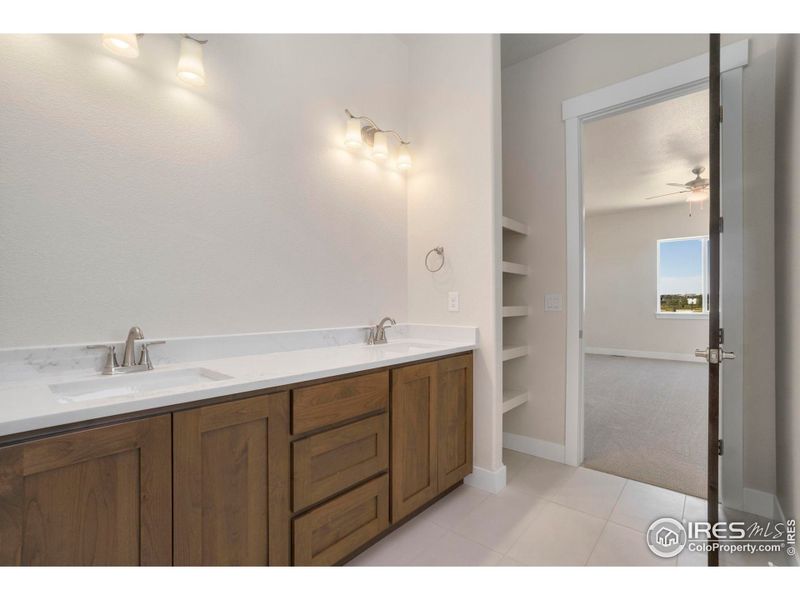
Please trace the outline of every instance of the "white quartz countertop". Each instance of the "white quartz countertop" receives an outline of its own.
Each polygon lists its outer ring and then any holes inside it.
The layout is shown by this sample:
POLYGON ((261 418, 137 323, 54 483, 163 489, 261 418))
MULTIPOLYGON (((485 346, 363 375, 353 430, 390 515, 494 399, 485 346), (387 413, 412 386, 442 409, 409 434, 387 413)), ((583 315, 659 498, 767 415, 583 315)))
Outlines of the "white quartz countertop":
MULTIPOLYGON (((284 346, 303 345, 288 343, 297 332, 277 334, 253 334, 265 336, 269 351, 213 358, 213 338, 196 338, 197 344, 187 337, 177 341, 183 355, 212 355, 198 360, 181 360, 180 352, 171 362, 157 363, 153 371, 121 375, 102 376, 96 368, 58 368, 51 349, 46 366, 39 365, 24 377, 6 377, 0 383, 0 436, 173 405, 233 394, 243 393, 449 355, 474 349, 477 345, 477 331, 473 328, 438 328, 434 326, 399 326, 400 336, 390 336, 389 344, 371 346, 361 342, 352 343, 354 335, 349 329, 327 330, 318 337, 324 345, 314 346, 315 336, 303 331, 305 348, 286 350, 276 349, 275 338, 284 346), (197 352, 198 343, 202 343, 204 352, 197 352)), ((242 337, 241 349, 251 350, 261 338, 242 337)), ((227 353, 231 353, 230 337, 226 337, 227 353)), ((25 360, 33 362, 28 354, 25 360)))

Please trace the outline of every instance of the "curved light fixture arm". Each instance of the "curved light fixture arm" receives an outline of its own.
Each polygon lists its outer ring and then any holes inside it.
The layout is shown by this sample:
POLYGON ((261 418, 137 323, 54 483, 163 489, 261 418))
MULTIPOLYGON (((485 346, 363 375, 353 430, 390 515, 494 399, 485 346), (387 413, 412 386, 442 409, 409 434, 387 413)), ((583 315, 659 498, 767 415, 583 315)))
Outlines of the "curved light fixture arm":
POLYGON ((202 40, 192 36, 188 34, 181 34, 183 38, 184 37, 190 39, 202 45, 208 44, 208 40, 202 40))
POLYGON ((361 116, 353 115, 349 109, 345 109, 345 113, 352 119, 362 120, 368 122, 371 127, 375 129, 375 131, 394 135, 402 145, 408 145, 411 143, 403 139, 401 135, 395 130, 384 130, 379 127, 372 119, 366 116, 361 116))

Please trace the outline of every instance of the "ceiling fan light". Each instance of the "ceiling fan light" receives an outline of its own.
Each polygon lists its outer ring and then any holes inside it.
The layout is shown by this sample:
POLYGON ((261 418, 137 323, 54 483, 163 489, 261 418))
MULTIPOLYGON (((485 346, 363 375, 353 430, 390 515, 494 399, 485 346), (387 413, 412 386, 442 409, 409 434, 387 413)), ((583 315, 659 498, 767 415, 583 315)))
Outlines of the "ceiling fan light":
POLYGON ((690 203, 694 203, 703 202, 709 198, 709 194, 707 189, 703 188, 699 189, 694 189, 687 195, 686 202, 690 203))

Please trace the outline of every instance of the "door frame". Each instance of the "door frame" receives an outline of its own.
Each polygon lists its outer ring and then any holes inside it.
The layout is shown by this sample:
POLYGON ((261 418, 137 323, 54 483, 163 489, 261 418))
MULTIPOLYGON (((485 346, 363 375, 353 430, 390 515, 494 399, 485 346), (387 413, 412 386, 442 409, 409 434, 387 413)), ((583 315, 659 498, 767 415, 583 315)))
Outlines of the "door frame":
MULTIPOLYGON (((565 463, 578 467, 583 461, 584 406, 583 371, 584 254, 581 149, 582 124, 602 117, 655 103, 707 87, 709 54, 705 54, 563 101, 562 118, 565 123, 566 147, 566 237, 567 245, 566 360, 565 463)), ((725 439, 724 453, 720 458, 720 500, 727 506, 743 508, 743 407, 742 388, 744 355, 742 341, 743 316, 742 149, 742 71, 749 59, 749 41, 745 39, 722 47, 721 53, 721 95, 725 111, 721 129, 721 182, 722 212, 725 222, 722 246, 721 326, 725 328, 725 348, 735 352, 738 359, 726 363, 722 371, 720 437, 725 439)))

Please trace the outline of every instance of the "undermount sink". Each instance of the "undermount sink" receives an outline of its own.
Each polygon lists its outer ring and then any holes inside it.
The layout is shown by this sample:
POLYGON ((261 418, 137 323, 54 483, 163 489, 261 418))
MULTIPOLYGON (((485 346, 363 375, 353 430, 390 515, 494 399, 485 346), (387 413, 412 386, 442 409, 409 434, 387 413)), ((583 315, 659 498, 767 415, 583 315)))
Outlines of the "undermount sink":
POLYGON ((204 368, 192 368, 167 371, 150 371, 139 373, 105 376, 95 379, 76 381, 50 385, 51 392, 59 396, 59 402, 77 402, 127 396, 143 393, 230 379, 230 376, 204 368))
POLYGON ((443 346, 436 344, 413 342, 390 342, 384 345, 375 346, 376 349, 386 353, 401 355, 406 355, 418 352, 422 352, 439 349, 443 346))

